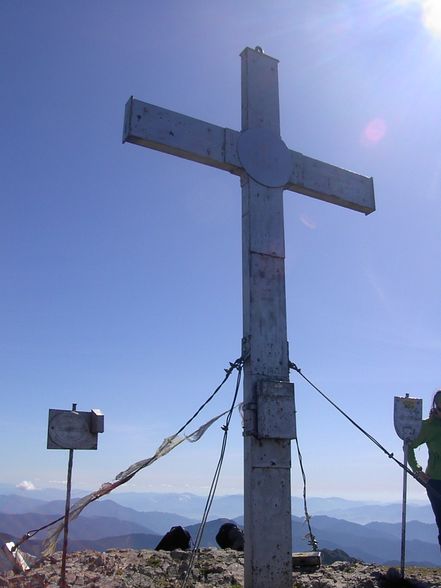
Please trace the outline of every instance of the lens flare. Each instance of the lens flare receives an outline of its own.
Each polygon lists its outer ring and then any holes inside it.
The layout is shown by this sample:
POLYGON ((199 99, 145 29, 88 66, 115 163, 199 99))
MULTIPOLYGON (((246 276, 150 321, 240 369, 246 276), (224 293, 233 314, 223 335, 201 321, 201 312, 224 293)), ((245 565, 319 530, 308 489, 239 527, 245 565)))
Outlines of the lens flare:
POLYGON ((374 118, 367 124, 362 133, 361 141, 365 145, 374 145, 378 143, 383 139, 386 134, 387 130, 387 126, 385 121, 381 118, 374 118))
POLYGON ((317 226, 314 220, 306 214, 305 213, 301 213, 300 215, 300 219, 301 223, 309 229, 313 230, 317 228, 317 226))

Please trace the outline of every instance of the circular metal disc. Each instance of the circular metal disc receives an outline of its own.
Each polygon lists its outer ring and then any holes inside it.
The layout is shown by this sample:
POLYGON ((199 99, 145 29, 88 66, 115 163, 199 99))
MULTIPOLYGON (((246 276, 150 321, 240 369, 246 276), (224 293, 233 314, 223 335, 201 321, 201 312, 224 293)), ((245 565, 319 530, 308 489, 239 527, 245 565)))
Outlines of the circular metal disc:
POLYGON ((255 128, 241 132, 238 143, 238 153, 241 163, 245 170, 252 179, 261 184, 268 187, 283 187, 288 181, 290 177, 292 169, 292 162, 289 150, 281 138, 274 132, 267 129, 255 128))
POLYGON ((81 446, 85 436, 88 436, 89 432, 87 424, 81 416, 77 413, 68 411, 55 415, 52 419, 49 426, 49 434, 53 442, 65 449, 74 449, 81 446))

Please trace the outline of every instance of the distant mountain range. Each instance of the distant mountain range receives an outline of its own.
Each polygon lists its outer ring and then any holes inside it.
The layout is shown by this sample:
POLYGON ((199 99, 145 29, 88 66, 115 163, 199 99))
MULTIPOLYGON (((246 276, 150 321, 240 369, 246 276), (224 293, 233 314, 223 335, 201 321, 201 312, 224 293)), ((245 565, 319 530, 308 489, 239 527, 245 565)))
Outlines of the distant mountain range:
MULTIPOLYGON (((401 503, 380 503, 348 500, 336 497, 330 498, 310 497, 308 501, 308 509, 311 515, 324 515, 356 523, 364 524, 375 521, 393 523, 401 522, 401 503)), ((190 519, 198 520, 201 516, 205 506, 205 497, 189 493, 123 492, 118 490, 110 495, 112 500, 121 505, 137 511, 175 513, 190 519)), ((65 490, 55 489, 21 490, 10 484, 0 483, 0 497, 7 495, 14 495, 14 502, 18 504, 17 498, 23 498, 30 502, 22 502, 23 506, 21 510, 7 510, 4 512, 43 512, 34 509, 32 505, 44 502, 50 502, 61 501, 64 505, 65 495, 65 490)), ((243 495, 236 494, 215 497, 210 513, 212 518, 219 518, 226 517, 231 519, 240 516, 243 512, 243 495)), ((434 518, 428 501, 424 504, 407 503, 407 520, 415 520, 426 523, 434 523, 434 518)), ((296 516, 303 516, 303 499, 298 497, 292 497, 292 514, 296 516)), ((72 494, 73 498, 78 498, 87 494, 86 491, 73 490, 72 494)))
MULTIPOLYGON (((114 493, 111 500, 104 498, 89 505, 78 519, 71 522, 69 529, 69 547, 71 551, 89 549, 101 551, 111 548, 154 548, 170 526, 181 525, 187 528, 194 539, 197 533, 200 517, 205 504, 205 498, 190 494, 114 493)), ((400 558, 401 524, 396 521, 398 508, 401 517, 401 506, 396 504, 386 505, 367 504, 339 499, 316 498, 308 500, 312 528, 320 547, 332 550, 339 549, 362 561, 396 566, 400 558), (362 518, 363 524, 346 519, 347 516, 362 518), (340 517, 330 516, 335 512, 340 513, 340 517)), ((10 537, 19 538, 28 531, 41 527, 64 513, 64 500, 45 500, 43 490, 37 495, 33 493, 0 494, 0 538, 10 537)), ((439 566, 441 560, 437 538, 437 530, 429 507, 413 505, 409 509, 406 552, 408 564, 414 563, 423 566, 439 566), (420 520, 411 520, 416 513, 420 520)), ((213 506, 211 519, 205 527, 202 546, 216 546, 215 536, 221 524, 227 520, 234 520, 243 526, 243 497, 239 495, 217 497, 213 506)), ((310 549, 306 537, 308 530, 303 517, 293 515, 293 551, 305 551, 310 549)), ((30 552, 38 553, 45 531, 26 544, 30 552)), ((293 498, 294 510, 298 510, 300 499, 293 498)))

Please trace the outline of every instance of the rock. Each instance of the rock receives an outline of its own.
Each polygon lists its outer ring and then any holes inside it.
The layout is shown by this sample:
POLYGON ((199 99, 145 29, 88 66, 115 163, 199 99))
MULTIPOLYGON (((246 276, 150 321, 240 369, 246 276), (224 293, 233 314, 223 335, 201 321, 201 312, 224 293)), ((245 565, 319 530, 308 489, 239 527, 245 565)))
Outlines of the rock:
MULTIPOLYGON (((70 553, 67 558, 66 577, 69 587, 106 588, 180 588, 187 572, 192 552, 175 550, 171 552, 146 550, 111 549, 103 553, 88 551, 70 553)), ((330 565, 324 565, 316 571, 306 573, 297 571, 293 573, 293 588, 441 588, 441 574, 438 569, 424 568, 407 568, 405 581, 399 579, 400 583, 396 584, 396 576, 385 567, 353 561, 338 561, 330 565)), ((243 553, 227 549, 201 549, 198 553, 187 583, 187 588, 244 588, 243 553)), ((58 588, 61 568, 61 553, 57 553, 42 561, 26 573, 18 575, 10 571, 0 575, 0 588, 58 588)))
POLYGON ((340 549, 336 549, 332 550, 324 548, 320 550, 321 554, 321 560, 323 565, 329 565, 333 563, 338 561, 343 562, 348 562, 355 563, 360 561, 350 556, 344 551, 340 549))

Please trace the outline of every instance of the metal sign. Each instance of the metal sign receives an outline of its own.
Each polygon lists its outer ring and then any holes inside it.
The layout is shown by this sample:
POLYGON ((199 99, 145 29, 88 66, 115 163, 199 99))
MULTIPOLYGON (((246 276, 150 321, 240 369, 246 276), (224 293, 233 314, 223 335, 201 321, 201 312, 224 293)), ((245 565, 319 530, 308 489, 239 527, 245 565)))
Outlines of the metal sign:
POLYGON ((420 432, 422 424, 422 399, 412 398, 407 395, 404 397, 394 397, 394 424, 397 435, 405 442, 409 442, 415 440, 418 436, 420 432))
POLYGON ((404 441, 403 446, 403 451, 404 455, 403 462, 403 487, 402 510, 401 552, 401 578, 404 578, 405 572, 406 542, 406 520, 407 498, 407 468, 409 443, 417 438, 421 430, 422 424, 422 399, 414 398, 410 398, 408 393, 405 397, 394 397, 394 424, 397 435, 404 441))
POLYGON ((104 432, 104 416, 99 409, 94 409, 89 412, 49 409, 47 449, 82 449, 97 450, 98 434, 104 432))
POLYGON ((67 478, 63 545, 60 580, 59 584, 60 588, 68 588, 66 581, 66 562, 68 542, 69 518, 73 461, 74 449, 97 449, 98 433, 104 433, 104 416, 99 409, 93 409, 89 412, 77 411, 77 404, 73 402, 71 411, 53 409, 49 409, 47 449, 69 449, 69 456, 67 478))

